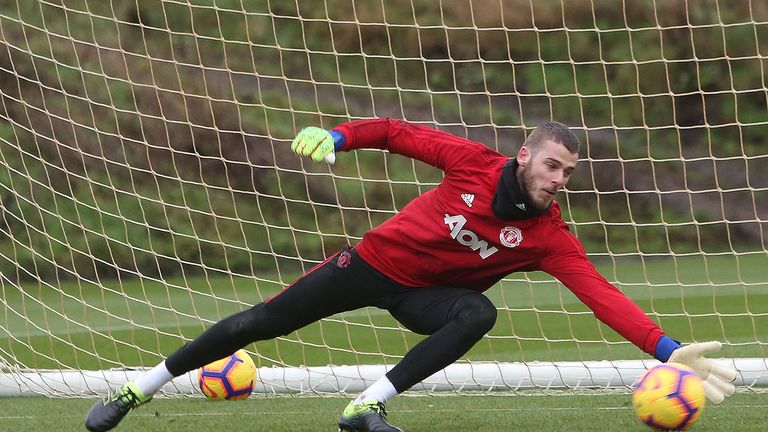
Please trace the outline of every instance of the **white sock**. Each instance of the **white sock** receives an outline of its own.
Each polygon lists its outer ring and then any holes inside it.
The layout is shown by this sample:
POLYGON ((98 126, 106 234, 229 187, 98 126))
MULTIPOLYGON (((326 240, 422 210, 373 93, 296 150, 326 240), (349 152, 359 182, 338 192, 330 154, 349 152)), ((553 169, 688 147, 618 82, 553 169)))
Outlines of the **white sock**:
POLYGON ((385 403, 390 398, 398 394, 398 393, 390 381, 385 375, 378 380, 364 391, 353 401, 353 405, 361 404, 364 400, 372 398, 381 403, 385 403))
POLYGON ((174 377, 168 370, 163 361, 145 374, 139 376, 134 382, 145 397, 149 397, 155 394, 161 387, 174 378, 174 377))

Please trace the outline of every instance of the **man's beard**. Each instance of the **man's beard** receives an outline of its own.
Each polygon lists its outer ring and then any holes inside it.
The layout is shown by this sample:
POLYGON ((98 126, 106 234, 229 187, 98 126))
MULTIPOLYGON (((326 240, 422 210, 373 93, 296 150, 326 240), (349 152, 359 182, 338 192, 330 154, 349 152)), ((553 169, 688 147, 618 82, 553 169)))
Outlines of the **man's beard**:
POLYGON ((524 196, 526 202, 528 202, 535 210, 542 211, 546 211, 551 203, 551 201, 542 206, 542 205, 535 201, 531 195, 530 190, 530 185, 535 184, 535 181, 530 171, 530 165, 527 165, 522 168, 521 175, 519 179, 521 191, 524 196))
POLYGON ((523 220, 541 216, 549 210, 551 202, 543 209, 539 210, 531 203, 530 196, 526 191, 526 186, 534 182, 529 171, 519 165, 516 159, 510 159, 504 164, 492 202, 492 209, 496 217, 503 220, 523 220), (522 173, 527 172, 524 181, 522 173))

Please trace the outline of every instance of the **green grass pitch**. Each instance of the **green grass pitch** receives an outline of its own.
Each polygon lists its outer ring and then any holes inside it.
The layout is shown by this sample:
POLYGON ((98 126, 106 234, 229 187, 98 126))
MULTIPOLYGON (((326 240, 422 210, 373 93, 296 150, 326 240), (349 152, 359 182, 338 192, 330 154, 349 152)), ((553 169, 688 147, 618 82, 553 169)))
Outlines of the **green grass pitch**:
MULTIPOLYGON (((646 431, 650 430, 636 419, 627 395, 505 396, 448 396, 397 397, 388 404, 390 421, 408 431, 431 432, 463 432, 469 430, 494 431, 607 431, 646 431)), ((168 398, 155 400, 127 416, 116 431, 249 431, 253 432, 292 431, 297 432, 336 431, 335 421, 348 400, 343 398, 295 397, 257 397, 245 401, 215 402, 197 398, 168 398)), ((54 430, 61 431, 81 431, 85 413, 94 401, 86 399, 35 398, 0 398, 0 429, 12 431, 54 430)), ((700 419, 690 430, 694 432, 719 431, 764 431, 768 429, 768 419, 764 414, 768 408, 768 394, 738 393, 720 406, 707 406, 700 419)))

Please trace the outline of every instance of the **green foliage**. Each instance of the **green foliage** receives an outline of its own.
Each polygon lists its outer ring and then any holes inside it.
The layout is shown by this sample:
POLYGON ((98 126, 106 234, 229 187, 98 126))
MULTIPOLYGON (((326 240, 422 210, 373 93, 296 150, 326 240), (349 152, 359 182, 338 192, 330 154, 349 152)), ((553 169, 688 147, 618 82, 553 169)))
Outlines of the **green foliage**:
POLYGON ((553 1, 531 3, 524 11, 496 2, 475 2, 469 15, 463 2, 381 2, 360 9, 347 0, 325 2, 199 1, 183 4, 155 0, 114 4, 84 0, 61 5, 33 2, 4 2, 0 26, 11 49, 0 77, 0 88, 5 94, 0 169, 6 233, 0 240, 0 270, 24 278, 23 268, 48 277, 114 275, 115 268, 148 275, 178 275, 197 267, 239 272, 279 269, 281 264, 264 256, 283 255, 316 260, 343 242, 357 238, 439 180, 439 172, 375 154, 342 155, 331 179, 326 168, 303 166, 308 172, 325 174, 311 182, 297 171, 299 165, 285 144, 304 125, 330 127, 349 118, 388 115, 435 124, 469 126, 450 130, 513 151, 519 144, 502 135, 553 118, 580 128, 590 168, 572 183, 579 196, 562 196, 564 211, 592 253, 680 253, 760 248, 760 234, 725 222, 721 201, 705 199, 685 205, 676 193, 711 189, 712 177, 724 181, 726 198, 750 181, 747 166, 731 171, 703 167, 692 158, 740 158, 765 154, 763 125, 768 119, 761 59, 767 32, 747 7, 683 9, 684 3, 615 5, 607 1, 585 9, 553 1), (627 170, 606 169, 613 160, 622 160, 627 170), (395 184, 380 183, 381 171, 395 184))

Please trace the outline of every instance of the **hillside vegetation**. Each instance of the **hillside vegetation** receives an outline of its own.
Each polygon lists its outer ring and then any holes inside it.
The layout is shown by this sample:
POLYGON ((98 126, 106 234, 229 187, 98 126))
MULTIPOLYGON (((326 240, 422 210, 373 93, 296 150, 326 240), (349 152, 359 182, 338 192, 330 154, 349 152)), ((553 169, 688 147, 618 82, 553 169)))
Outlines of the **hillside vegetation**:
POLYGON ((427 0, 372 2, 329 0, 323 2, 193 1, 188 4, 155 1, 110 2, 82 1, 51 3, 0 1, 0 93, 0 197, 3 213, 0 222, 0 273, 10 277, 112 277, 125 274, 176 276, 201 270, 249 273, 300 267, 359 237, 440 180, 440 172, 397 156, 366 152, 340 156, 336 167, 310 166, 291 155, 287 142, 305 125, 329 126, 352 119, 376 116, 400 117, 468 137, 512 155, 534 125, 552 118, 570 124, 583 140, 580 171, 560 199, 568 220, 593 254, 672 254, 764 251, 768 210, 768 145, 764 142, 768 115, 763 58, 768 54, 768 9, 760 2, 667 1, 659 2, 475 0, 434 2, 427 0))

